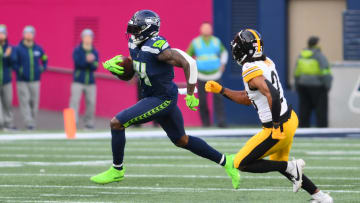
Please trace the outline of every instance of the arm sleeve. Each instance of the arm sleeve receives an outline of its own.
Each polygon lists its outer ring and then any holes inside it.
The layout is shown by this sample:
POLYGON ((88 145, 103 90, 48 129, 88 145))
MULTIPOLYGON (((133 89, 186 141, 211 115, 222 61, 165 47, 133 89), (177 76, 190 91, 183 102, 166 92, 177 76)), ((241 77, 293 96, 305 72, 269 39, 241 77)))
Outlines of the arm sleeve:
POLYGON ((47 55, 45 53, 41 47, 41 58, 42 64, 44 68, 45 71, 47 69, 48 59, 47 55))
POLYGON ((78 49, 76 47, 73 52, 73 58, 75 66, 75 69, 84 69, 86 68, 86 64, 87 64, 85 56, 81 56, 81 54, 80 54, 78 49))
POLYGON ((273 122, 278 122, 280 121, 281 105, 280 94, 278 90, 276 90, 274 86, 266 79, 265 81, 269 89, 271 95, 272 101, 272 105, 271 109, 272 117, 273 122))
POLYGON ((11 67, 15 65, 14 63, 16 62, 16 52, 15 47, 13 47, 9 45, 10 46, 7 46, 12 48, 11 54, 9 56, 5 57, 4 56, 4 60, 6 64, 7 65, 11 67))
POLYGON ((186 52, 187 52, 188 55, 192 57, 195 56, 195 51, 194 47, 193 42, 191 42, 186 52))
POLYGON ((190 70, 188 82, 190 84, 196 84, 197 82, 198 73, 196 61, 193 58, 183 51, 179 49, 172 49, 175 50, 182 55, 189 64, 190 68, 190 70))
POLYGON ((14 48, 13 46, 14 50, 14 54, 15 56, 14 55, 15 62, 14 60, 13 66, 12 66, 15 71, 18 72, 20 68, 21 60, 19 48, 15 46, 14 48))
POLYGON ((223 50, 220 55, 220 61, 222 65, 226 65, 228 61, 228 53, 226 49, 223 49, 223 50))
POLYGON ((332 77, 328 61, 326 57, 320 52, 316 52, 316 53, 314 56, 314 57, 319 63, 320 68, 321 70, 321 74, 320 79, 322 83, 328 91, 329 90, 330 90, 332 83, 333 77, 332 77))
POLYGON ((319 62, 320 67, 322 70, 325 69, 329 68, 329 64, 327 58, 320 52, 316 52, 316 54, 314 54, 314 58, 319 62))
POLYGON ((95 57, 95 59, 90 65, 92 71, 94 71, 98 68, 98 64, 99 58, 98 53, 95 49, 93 52, 93 53, 95 57))

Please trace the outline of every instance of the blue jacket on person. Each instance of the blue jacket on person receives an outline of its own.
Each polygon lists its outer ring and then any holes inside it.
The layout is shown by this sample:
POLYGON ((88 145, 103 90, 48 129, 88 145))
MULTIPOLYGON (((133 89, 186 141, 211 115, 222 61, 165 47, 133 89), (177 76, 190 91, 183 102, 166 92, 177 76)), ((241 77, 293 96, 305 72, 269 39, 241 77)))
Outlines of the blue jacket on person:
POLYGON ((15 48, 8 44, 8 41, 6 41, 4 45, 0 47, 0 85, 4 85, 10 83, 12 80, 12 68, 14 68, 16 64, 16 52, 15 48), (11 53, 9 56, 5 56, 5 53, 8 47, 11 47, 12 49, 11 53))
POLYGON ((84 84, 94 84, 95 82, 94 72, 95 72, 98 66, 98 63, 99 59, 97 50, 94 48, 88 51, 83 48, 82 44, 80 44, 74 49, 73 53, 73 57, 75 69, 73 76, 74 78, 74 82, 76 82, 84 84), (95 56, 95 60, 92 62, 88 62, 86 59, 86 55, 88 54, 91 53, 95 56))
POLYGON ((45 71, 47 67, 48 59, 47 55, 46 55, 41 47, 35 43, 34 43, 32 47, 27 47, 22 40, 16 48, 17 58, 17 64, 15 68, 16 69, 17 77, 17 81, 26 81, 24 82, 39 81, 40 79, 41 73, 45 71))

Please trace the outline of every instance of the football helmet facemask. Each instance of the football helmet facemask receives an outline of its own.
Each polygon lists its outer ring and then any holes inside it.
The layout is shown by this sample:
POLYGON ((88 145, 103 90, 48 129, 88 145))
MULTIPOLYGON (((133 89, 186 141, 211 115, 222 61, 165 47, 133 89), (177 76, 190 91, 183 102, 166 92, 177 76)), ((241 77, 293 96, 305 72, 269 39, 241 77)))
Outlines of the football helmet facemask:
POLYGON ((137 45, 141 44, 141 43, 150 38, 158 35, 160 28, 160 17, 154 12, 150 10, 140 10, 135 13, 128 23, 127 29, 127 33, 131 38, 133 43, 137 45))

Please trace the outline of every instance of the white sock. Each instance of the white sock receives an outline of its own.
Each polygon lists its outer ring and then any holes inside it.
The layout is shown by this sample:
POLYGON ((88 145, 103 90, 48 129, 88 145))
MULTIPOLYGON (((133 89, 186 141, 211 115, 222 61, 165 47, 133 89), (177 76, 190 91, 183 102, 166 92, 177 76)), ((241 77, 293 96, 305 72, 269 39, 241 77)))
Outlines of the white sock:
POLYGON ((312 195, 311 195, 313 199, 319 199, 326 193, 323 193, 320 189, 320 191, 312 195))
POLYGON ((225 160, 225 155, 223 154, 221 159, 219 163, 221 165, 223 165, 223 163, 225 160))
POLYGON ((123 166, 123 164, 118 164, 120 165, 113 164, 113 167, 115 167, 119 168, 123 166))
POLYGON ((291 174, 292 170, 295 168, 295 164, 291 161, 288 161, 287 164, 286 173, 291 174))

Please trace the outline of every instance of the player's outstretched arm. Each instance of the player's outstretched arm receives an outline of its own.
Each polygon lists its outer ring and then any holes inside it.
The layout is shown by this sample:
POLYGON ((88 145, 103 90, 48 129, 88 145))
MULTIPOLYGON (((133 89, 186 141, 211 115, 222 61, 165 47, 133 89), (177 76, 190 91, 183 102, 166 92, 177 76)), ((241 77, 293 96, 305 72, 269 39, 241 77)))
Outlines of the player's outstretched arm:
POLYGON ((214 81, 208 81, 205 86, 205 90, 208 92, 217 93, 217 94, 221 94, 227 98, 239 104, 248 105, 246 106, 251 105, 251 101, 248 97, 246 93, 247 92, 243 90, 241 91, 233 90, 224 87, 218 83, 214 81))

